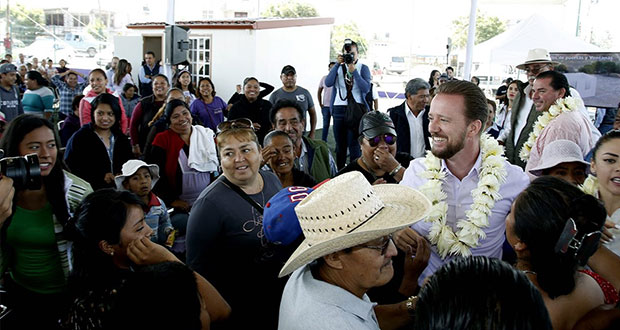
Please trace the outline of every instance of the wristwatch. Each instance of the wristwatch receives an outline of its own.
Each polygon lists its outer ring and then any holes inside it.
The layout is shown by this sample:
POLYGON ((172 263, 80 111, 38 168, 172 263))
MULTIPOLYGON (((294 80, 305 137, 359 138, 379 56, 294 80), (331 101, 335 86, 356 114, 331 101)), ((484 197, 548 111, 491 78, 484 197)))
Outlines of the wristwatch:
POLYGON ((399 163, 390 173, 389 171, 389 175, 392 176, 396 175, 401 168, 403 168, 403 166, 399 163))

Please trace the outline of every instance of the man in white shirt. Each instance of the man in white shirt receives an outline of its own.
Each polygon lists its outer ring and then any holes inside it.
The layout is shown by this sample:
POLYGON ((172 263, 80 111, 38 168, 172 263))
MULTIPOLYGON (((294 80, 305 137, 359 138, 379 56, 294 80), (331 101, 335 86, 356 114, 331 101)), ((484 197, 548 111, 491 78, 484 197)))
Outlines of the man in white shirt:
POLYGON ((409 81, 405 88, 405 92, 406 100, 400 105, 387 110, 394 124, 398 137, 397 152, 405 152, 416 158, 424 156, 427 150, 430 150, 430 135, 428 129, 429 120, 427 107, 430 101, 429 84, 423 79, 417 78, 409 81))

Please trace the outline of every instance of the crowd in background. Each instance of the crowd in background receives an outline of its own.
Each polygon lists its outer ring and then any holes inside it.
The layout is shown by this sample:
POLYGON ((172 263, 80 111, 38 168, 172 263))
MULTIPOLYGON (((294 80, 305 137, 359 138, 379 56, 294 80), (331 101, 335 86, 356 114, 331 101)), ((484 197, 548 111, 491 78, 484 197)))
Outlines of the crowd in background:
POLYGON ((167 76, 152 52, 147 52, 135 80, 128 60, 116 58, 104 69, 94 68, 86 75, 66 66, 68 62, 6 57, 0 63, 0 146, 6 158, 37 154, 40 177, 24 182, 4 176, 0 179, 0 240, 2 277, 9 314, 0 314, 0 321, 5 329, 116 329, 120 328, 237 329, 256 326, 267 329, 387 329, 496 328, 491 323, 513 329, 610 329, 618 325, 620 199, 620 120, 594 128, 579 97, 564 75, 553 70, 554 62, 533 49, 521 66, 529 81, 507 79, 491 101, 480 89, 478 77, 469 82, 458 80, 452 67, 432 71, 428 79, 414 78, 405 85, 405 102, 384 112, 378 111, 378 97, 367 66, 358 60, 357 45, 352 41, 329 67, 315 96, 296 83, 297 70, 288 64, 282 68, 280 89, 249 75, 226 102, 216 91, 217 77, 195 79, 187 68, 176 68, 167 76), (316 138, 316 103, 323 116, 322 134, 316 138), (336 148, 326 143, 331 129, 336 148))

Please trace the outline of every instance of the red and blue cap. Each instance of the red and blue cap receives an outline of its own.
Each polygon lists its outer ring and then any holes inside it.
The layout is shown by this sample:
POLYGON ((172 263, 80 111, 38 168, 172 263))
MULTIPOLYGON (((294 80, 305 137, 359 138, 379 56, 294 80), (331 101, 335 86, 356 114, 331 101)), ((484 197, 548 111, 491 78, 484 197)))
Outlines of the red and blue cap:
POLYGON ((302 233, 298 218, 294 210, 295 206, 312 192, 313 188, 297 186, 291 186, 283 189, 277 193, 266 203, 263 216, 263 225, 265 236, 270 242, 286 246, 295 241, 302 233))

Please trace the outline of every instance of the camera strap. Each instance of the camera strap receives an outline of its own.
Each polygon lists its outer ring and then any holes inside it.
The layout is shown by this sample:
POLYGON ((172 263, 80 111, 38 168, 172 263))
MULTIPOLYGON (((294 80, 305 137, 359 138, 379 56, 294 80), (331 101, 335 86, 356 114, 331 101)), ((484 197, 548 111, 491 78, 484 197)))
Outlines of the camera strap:
POLYGON ((353 98, 352 93, 352 89, 354 81, 353 79, 353 75, 352 74, 349 80, 348 76, 348 72, 345 64, 340 64, 342 69, 343 75, 343 79, 347 93, 345 97, 344 98, 341 94, 341 90, 342 89, 338 88, 338 95, 343 102, 349 98, 353 98))

